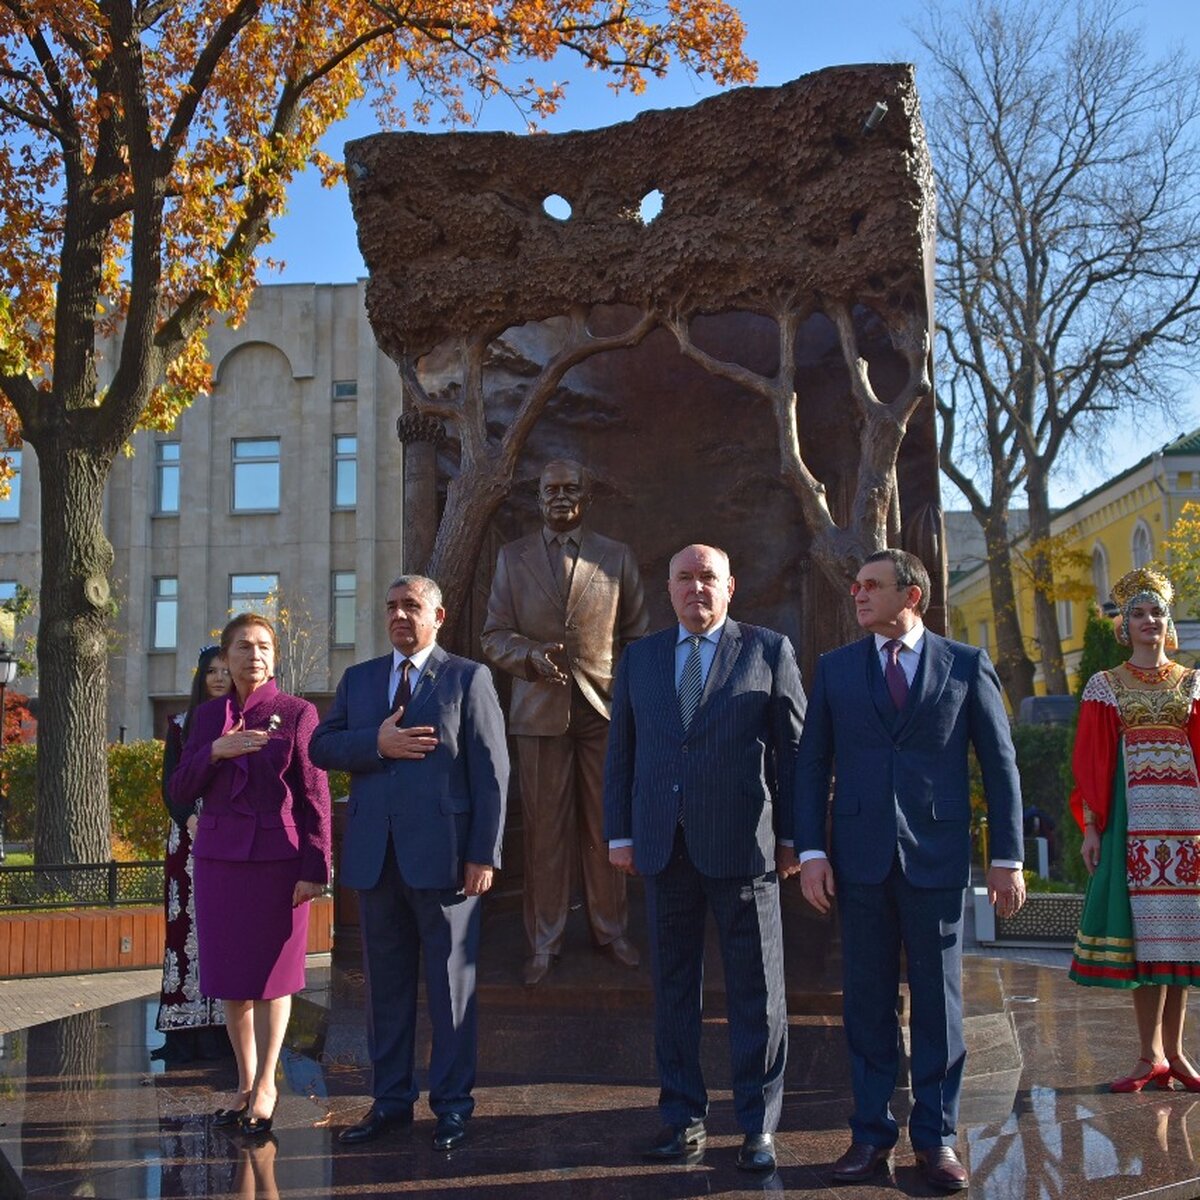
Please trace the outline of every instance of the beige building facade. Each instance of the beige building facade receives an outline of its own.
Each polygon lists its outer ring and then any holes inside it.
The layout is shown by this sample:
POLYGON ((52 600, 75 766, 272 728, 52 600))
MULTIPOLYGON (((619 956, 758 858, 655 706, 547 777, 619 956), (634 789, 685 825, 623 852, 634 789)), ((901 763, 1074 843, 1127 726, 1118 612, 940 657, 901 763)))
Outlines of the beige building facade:
MULTIPOLYGON (((208 342, 214 370, 213 392, 192 404, 170 434, 138 432, 130 454, 115 461, 106 492, 105 525, 114 550, 113 590, 118 606, 114 619, 108 706, 110 738, 161 736, 167 715, 184 705, 199 648, 212 642, 231 611, 284 604, 309 645, 302 691, 317 700, 331 692, 345 666, 388 648, 381 613, 386 584, 400 570, 403 514, 402 448, 395 431, 402 393, 397 369, 378 348, 366 316, 361 281, 357 284, 264 286, 258 290, 240 328, 214 323, 208 342)), ((24 447, 14 495, 0 505, 0 600, 19 584, 40 589, 39 475, 35 452, 24 447)), ((37 694, 37 679, 19 678, 15 688, 37 694)))

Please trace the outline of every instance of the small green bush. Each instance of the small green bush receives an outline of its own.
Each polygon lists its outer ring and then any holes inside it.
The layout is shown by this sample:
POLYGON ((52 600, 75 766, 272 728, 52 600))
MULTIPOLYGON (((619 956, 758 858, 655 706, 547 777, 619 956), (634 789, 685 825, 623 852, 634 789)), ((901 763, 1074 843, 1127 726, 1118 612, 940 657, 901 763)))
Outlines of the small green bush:
MULTIPOLYGON (((163 743, 156 739, 108 746, 109 792, 112 842, 116 858, 162 859, 164 854, 169 821, 161 792, 163 743)), ((16 743, 6 746, 0 771, 6 803, 5 841, 33 842, 36 823, 36 743, 16 743)), ((331 797, 346 796, 349 791, 349 773, 330 772, 331 797)))

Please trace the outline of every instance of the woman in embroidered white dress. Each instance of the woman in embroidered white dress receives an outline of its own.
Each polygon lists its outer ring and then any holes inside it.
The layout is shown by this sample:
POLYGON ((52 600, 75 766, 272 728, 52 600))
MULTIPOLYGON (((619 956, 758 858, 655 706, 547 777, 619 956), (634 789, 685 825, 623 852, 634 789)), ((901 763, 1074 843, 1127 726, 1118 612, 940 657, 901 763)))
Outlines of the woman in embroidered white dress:
POLYGON ((1078 984, 1132 989, 1141 1056, 1133 1071, 1109 1085, 1113 1092, 1138 1092, 1148 1085, 1169 1088, 1173 1078, 1189 1091, 1200 1091, 1200 1077, 1182 1050, 1187 987, 1200 985, 1200 785, 1196 766, 1200 753, 1200 672, 1182 667, 1166 656, 1178 644, 1169 611, 1174 589, 1162 571, 1146 566, 1121 577, 1111 592, 1121 614, 1117 640, 1132 647, 1128 662, 1090 678, 1083 693, 1073 758, 1076 785, 1071 798, 1072 809, 1083 830, 1082 855, 1091 876, 1070 974, 1078 984))

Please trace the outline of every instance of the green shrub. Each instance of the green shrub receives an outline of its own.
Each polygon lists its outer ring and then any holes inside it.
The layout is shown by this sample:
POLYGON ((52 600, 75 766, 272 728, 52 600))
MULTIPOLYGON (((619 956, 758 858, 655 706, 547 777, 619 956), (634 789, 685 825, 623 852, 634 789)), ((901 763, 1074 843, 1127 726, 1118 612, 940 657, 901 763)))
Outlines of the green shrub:
POLYGON ((0 789, 6 798, 5 841, 32 841, 34 828, 36 788, 36 745, 32 743, 15 743, 5 746, 0 773, 0 789))
MULTIPOLYGON (((120 744, 111 744, 108 749, 109 793, 113 855, 120 860, 135 858, 154 860, 164 858, 169 819, 161 793, 163 743, 157 739, 120 744)), ((36 743, 17 743, 5 747, 1 770, 7 804, 6 841, 33 842, 36 820, 36 743)), ((349 773, 330 772, 331 797, 346 796, 349 790, 349 773)))
POLYGON ((168 815, 163 800, 161 787, 163 742, 156 740, 109 745, 108 759, 111 829, 114 841, 120 843, 136 857, 153 860, 164 857, 168 825, 168 815))

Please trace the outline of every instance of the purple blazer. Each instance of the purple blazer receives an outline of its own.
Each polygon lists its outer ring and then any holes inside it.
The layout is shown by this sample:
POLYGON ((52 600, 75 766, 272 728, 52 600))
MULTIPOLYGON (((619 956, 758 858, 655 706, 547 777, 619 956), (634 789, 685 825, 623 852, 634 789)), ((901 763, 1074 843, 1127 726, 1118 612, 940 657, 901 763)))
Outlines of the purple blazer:
POLYGON ((204 702, 195 711, 189 737, 170 783, 172 801, 182 805, 204 798, 192 851, 196 857, 232 861, 301 860, 299 878, 316 884, 328 884, 331 837, 329 789, 325 772, 315 767, 309 757, 309 742, 318 722, 317 710, 307 701, 280 691, 272 680, 250 694, 243 709, 236 693, 204 702), (276 714, 280 721, 263 750, 232 759, 211 760, 212 743, 244 717, 246 729, 265 729, 276 714))

